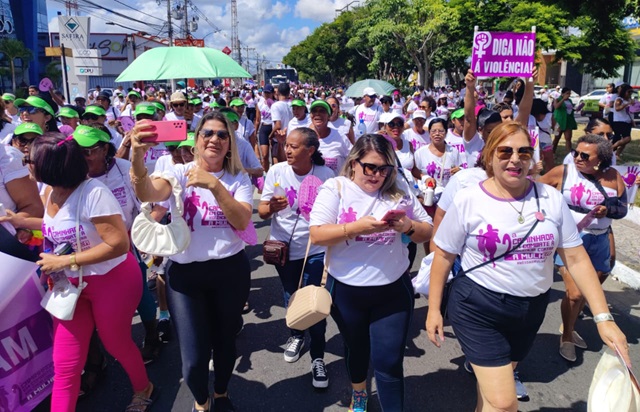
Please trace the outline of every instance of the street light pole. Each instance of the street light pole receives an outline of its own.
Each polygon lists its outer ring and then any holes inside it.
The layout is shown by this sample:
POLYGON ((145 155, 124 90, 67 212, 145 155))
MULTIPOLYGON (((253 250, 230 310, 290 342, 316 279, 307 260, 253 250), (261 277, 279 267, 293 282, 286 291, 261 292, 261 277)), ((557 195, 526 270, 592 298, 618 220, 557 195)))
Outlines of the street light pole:
MULTIPOLYGON (((171 16, 171 0, 167 0, 167 11, 168 31, 169 43, 169 47, 173 47, 173 30, 171 16)), ((176 80, 174 79, 170 79, 171 90, 173 94, 174 91, 175 93, 176 87, 176 80)))

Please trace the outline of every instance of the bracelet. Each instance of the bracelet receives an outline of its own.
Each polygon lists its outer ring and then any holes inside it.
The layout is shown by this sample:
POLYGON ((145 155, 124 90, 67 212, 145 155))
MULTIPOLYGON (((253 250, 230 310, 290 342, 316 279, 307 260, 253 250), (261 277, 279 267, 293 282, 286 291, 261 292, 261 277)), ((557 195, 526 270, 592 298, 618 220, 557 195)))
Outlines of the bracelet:
POLYGON ((410 229, 403 233, 405 234, 405 235, 410 237, 411 236, 415 233, 414 223, 411 219, 411 224, 410 229))
POLYGON ((601 313, 593 316, 593 320, 596 324, 607 321, 614 321, 614 319, 611 313, 605 312, 607 313, 601 313))
POLYGON ((346 224, 345 222, 342 226, 343 232, 346 239, 351 239, 351 238, 348 234, 346 226, 346 224))
POLYGON ((146 166, 144 172, 142 176, 135 176, 134 171, 133 173, 133 168, 130 169, 130 177, 132 184, 136 185, 140 183, 147 177, 148 173, 148 168, 147 170, 146 166))

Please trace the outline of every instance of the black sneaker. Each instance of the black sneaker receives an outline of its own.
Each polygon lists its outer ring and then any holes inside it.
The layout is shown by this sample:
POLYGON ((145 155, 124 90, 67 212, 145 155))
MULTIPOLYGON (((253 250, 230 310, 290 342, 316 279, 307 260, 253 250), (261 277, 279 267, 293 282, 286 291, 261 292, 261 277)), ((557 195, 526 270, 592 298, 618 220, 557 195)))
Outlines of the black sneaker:
POLYGON ((328 379, 326 367, 323 359, 318 358, 313 360, 311 365, 312 379, 312 383, 315 388, 323 389, 328 387, 328 379))
POLYGON ((143 360, 144 364, 148 364, 153 362, 157 360, 162 350, 162 342, 158 339, 153 339, 145 338, 143 345, 141 349, 141 353, 143 360))
POLYGON ((172 335, 171 324, 170 319, 162 319, 158 321, 157 327, 157 331, 161 342, 165 344, 171 341, 172 335))
POLYGON ((228 396, 222 396, 224 397, 220 397, 213 399, 213 411, 216 412, 232 412, 236 411, 231 401, 228 396))
POLYGON ((302 338, 290 337, 287 342, 284 353, 284 361, 291 363, 295 362, 299 359, 301 351, 304 346, 304 339, 302 338))

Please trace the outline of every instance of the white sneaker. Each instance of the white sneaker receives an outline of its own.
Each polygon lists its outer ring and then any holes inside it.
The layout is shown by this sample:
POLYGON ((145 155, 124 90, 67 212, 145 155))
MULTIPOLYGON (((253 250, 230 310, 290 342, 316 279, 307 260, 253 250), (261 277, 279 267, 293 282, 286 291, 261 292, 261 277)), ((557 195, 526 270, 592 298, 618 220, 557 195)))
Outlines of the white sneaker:
POLYGON ((315 388, 328 388, 328 380, 326 367, 323 359, 318 358, 312 361, 311 367, 312 377, 312 383, 315 388))
POLYGON ((301 351, 304 346, 304 339, 300 338, 290 337, 287 342, 285 347, 284 356, 284 361, 291 363, 295 362, 299 359, 301 351))

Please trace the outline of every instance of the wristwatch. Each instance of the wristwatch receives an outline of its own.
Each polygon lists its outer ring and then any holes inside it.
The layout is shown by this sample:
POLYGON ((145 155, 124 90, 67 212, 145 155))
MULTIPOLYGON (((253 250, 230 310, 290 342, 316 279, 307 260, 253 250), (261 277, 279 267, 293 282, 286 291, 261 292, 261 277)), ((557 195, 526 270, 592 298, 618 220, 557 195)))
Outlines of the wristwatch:
POLYGON ((611 313, 601 313, 594 316, 593 315, 593 320, 596 324, 607 321, 614 321, 614 319, 611 313))
POLYGON ((415 230, 413 221, 412 220, 410 229, 408 231, 404 232, 405 235, 410 237, 411 236, 415 233, 415 230))
POLYGON ((70 270, 75 272, 79 270, 79 266, 76 261, 76 257, 74 252, 70 256, 70 270))

